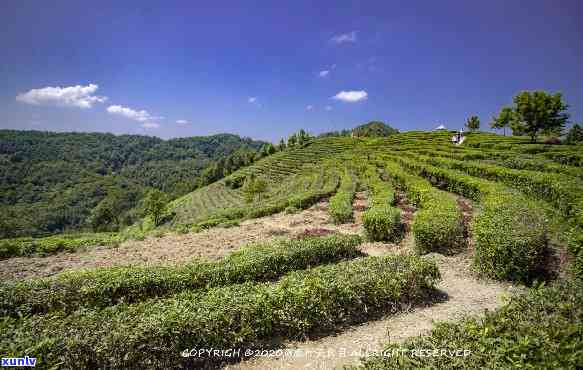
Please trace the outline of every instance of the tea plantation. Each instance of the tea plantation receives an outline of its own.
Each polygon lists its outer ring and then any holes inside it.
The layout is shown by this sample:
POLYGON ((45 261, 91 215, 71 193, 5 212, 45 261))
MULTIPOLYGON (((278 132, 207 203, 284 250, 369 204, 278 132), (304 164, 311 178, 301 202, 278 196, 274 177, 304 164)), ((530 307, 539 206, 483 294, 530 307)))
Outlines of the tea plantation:
MULTIPOLYGON (((272 348, 277 339, 285 341, 330 334, 342 328, 431 302, 442 276, 436 263, 425 254, 471 254, 473 273, 480 278, 506 282, 525 287, 498 310, 452 323, 438 323, 428 335, 408 339, 401 344, 387 343, 386 351, 400 351, 401 356, 374 356, 363 360, 359 367, 374 369, 411 368, 578 368, 583 360, 583 146, 532 144, 528 138, 472 132, 462 145, 451 144, 449 131, 401 133, 379 138, 326 137, 275 153, 216 182, 177 199, 167 206, 166 222, 155 230, 189 233, 282 212, 295 213, 327 199, 327 214, 335 225, 354 221, 354 200, 357 192, 366 192, 368 207, 362 214, 363 235, 340 234, 296 239, 283 238, 249 245, 216 262, 194 261, 186 265, 113 267, 65 272, 52 277, 0 282, 0 353, 3 357, 34 356, 40 368, 195 368, 223 366, 222 360, 212 356, 189 358, 180 355, 187 348, 272 348), (358 249, 364 241, 399 243, 410 232, 414 244, 410 253, 369 257, 358 249), (436 350, 463 348, 472 351, 468 357, 408 356, 416 348, 436 350), (406 198, 414 209, 410 228, 405 228, 397 194, 406 198), (466 218, 459 199, 473 203, 473 217, 466 218)), ((7 258, 72 250, 92 244, 115 244, 137 232, 138 225, 125 233, 85 235, 76 238, 16 239, 0 241, 0 257, 7 258)))

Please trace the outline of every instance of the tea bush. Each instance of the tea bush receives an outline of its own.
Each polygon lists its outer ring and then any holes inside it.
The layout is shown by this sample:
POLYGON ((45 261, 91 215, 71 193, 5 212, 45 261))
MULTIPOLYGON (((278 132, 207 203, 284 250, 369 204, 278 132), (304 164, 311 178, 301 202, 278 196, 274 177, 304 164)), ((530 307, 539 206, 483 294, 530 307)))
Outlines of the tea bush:
POLYGON ((464 232, 463 217, 454 198, 444 192, 434 188, 431 183, 422 178, 408 173, 395 162, 381 163, 387 172, 406 192, 411 202, 420 208, 414 215, 412 230, 415 240, 415 247, 418 253, 440 252, 450 254, 459 250, 463 245, 463 236, 464 232))
POLYGON ((27 315, 59 310, 71 311, 83 307, 105 307, 123 302, 128 303, 140 301, 150 297, 167 295, 190 289, 204 290, 213 287, 238 283, 274 279, 290 271, 361 256, 356 247, 362 240, 357 236, 338 236, 318 238, 308 238, 300 240, 278 241, 270 243, 247 246, 217 262, 195 262, 179 267, 141 267, 135 266, 102 268, 61 273, 55 277, 0 283, 0 294, 3 298, 0 304, 0 315, 27 315))
POLYGON ((548 242, 548 223, 543 212, 521 194, 498 183, 470 176, 462 172, 437 167, 418 161, 400 157, 395 159, 404 166, 452 192, 460 194, 477 201, 482 204, 482 211, 473 219, 472 228, 475 245, 474 264, 476 268, 489 277, 504 280, 515 280, 527 282, 537 278, 540 273, 548 242))
POLYGON ((369 240, 376 241, 396 241, 402 236, 401 213, 399 209, 392 206, 395 201, 395 194, 392 184, 382 181, 379 176, 375 167, 369 167, 364 174, 364 181, 368 189, 369 195, 369 209, 362 214, 362 220, 364 229, 369 240))
POLYGON ((119 244, 122 240, 121 234, 113 233, 90 233, 86 234, 80 233, 78 234, 64 234, 40 238, 26 238, 6 239, 0 240, 0 258, 7 258, 21 256, 30 256, 35 255, 44 256, 63 251, 73 252, 86 247, 102 245, 107 246, 119 244))
POLYGON ((388 256, 363 258, 291 273, 275 284, 263 283, 235 285, 212 289, 204 293, 187 291, 165 299, 156 299, 133 305, 123 304, 101 310, 79 310, 65 316, 60 313, 37 315, 22 319, 5 319, 0 322, 0 348, 4 349, 3 356, 35 355, 40 367, 87 368, 153 368, 202 367, 221 360, 215 357, 194 359, 180 356, 184 350, 195 348, 265 348, 271 346, 272 337, 296 339, 316 332, 320 333, 334 329, 341 325, 360 322, 380 313, 395 313, 407 304, 413 304, 424 298, 440 277, 435 263, 413 256, 388 256))
POLYGON ((331 218, 336 223, 343 223, 352 219, 353 213, 352 204, 357 185, 357 181, 354 175, 347 169, 341 179, 340 186, 335 195, 330 198, 329 211, 331 218))
POLYGON ((552 286, 532 288, 526 293, 512 297, 506 305, 492 312, 486 311, 482 318, 467 318, 460 322, 450 323, 444 322, 436 324, 430 334, 409 339, 401 344, 391 344, 385 347, 383 354, 365 360, 360 368, 369 369, 417 369, 421 368, 442 369, 508 369, 512 368, 563 369, 572 369, 579 368, 583 362, 583 283, 562 281, 552 286), (455 351, 460 349, 469 351, 469 356, 430 356, 426 353, 448 351, 455 351), (419 350, 426 350, 424 356, 419 350))

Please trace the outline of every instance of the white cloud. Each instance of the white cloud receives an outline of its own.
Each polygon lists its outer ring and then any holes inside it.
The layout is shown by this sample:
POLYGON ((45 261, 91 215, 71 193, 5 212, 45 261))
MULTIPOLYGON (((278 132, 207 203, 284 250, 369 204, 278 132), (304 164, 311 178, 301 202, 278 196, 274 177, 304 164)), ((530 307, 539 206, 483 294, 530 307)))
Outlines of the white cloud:
POLYGON ((307 105, 305 109, 309 111, 312 110, 313 110, 314 106, 313 108, 313 105, 307 105))
POLYGON ((145 110, 136 110, 118 105, 112 105, 107 108, 107 112, 111 114, 119 115, 142 123, 142 127, 147 129, 152 128, 159 128, 159 124, 153 121, 159 120, 165 118, 160 116, 153 116, 145 110))
POLYGON ((337 100, 345 102, 352 103, 367 99, 368 95, 366 91, 362 90, 360 91, 341 91, 337 94, 331 98, 337 100))
POLYGON ((325 107, 326 112, 327 111, 331 111, 333 109, 332 106, 328 106, 330 105, 326 106, 325 107))
POLYGON ((33 89, 25 93, 18 94, 15 100, 32 105, 48 105, 68 107, 91 108, 94 103, 101 103, 106 101, 108 97, 92 95, 100 88, 97 84, 90 84, 86 86, 81 85, 66 87, 48 87, 37 89, 33 89))
POLYGON ((158 123, 154 122, 145 122, 140 125, 144 128, 149 129, 156 129, 160 127, 160 125, 158 123))
POLYGON ((257 102, 257 97, 249 97, 248 100, 248 102, 252 104, 257 102))
POLYGON ((153 116, 145 110, 139 110, 139 111, 126 107, 119 105, 112 105, 107 108, 107 112, 111 114, 115 114, 123 116, 127 118, 141 122, 151 121, 152 120, 160 119, 163 117, 157 117, 153 116))
POLYGON ((357 40, 357 31, 353 31, 348 33, 337 35, 331 38, 331 41, 337 44, 348 43, 355 43, 357 40))
POLYGON ((331 72, 328 70, 323 70, 319 72, 319 76, 321 77, 325 77, 329 75, 328 74, 331 72))
POLYGON ((175 121, 177 122, 175 123, 183 125, 190 123, 189 122, 188 120, 180 119, 175 121))

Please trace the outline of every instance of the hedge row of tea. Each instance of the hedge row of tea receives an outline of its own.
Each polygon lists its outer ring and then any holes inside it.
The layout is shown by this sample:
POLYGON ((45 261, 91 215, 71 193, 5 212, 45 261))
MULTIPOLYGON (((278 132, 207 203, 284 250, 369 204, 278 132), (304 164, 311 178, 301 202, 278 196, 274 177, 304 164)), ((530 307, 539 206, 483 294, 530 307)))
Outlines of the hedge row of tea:
POLYGON ((400 157, 395 159, 403 166, 426 178, 435 184, 445 187, 448 191, 459 194, 479 202, 482 207, 481 212, 472 220, 472 232, 475 243, 474 261, 475 267, 489 277, 505 280, 513 280, 528 282, 537 277, 540 272, 547 246, 547 221, 542 210, 520 193, 512 190, 499 183, 470 176, 460 171, 436 167, 416 160, 400 157))
POLYGON ((6 239, 0 240, 0 259, 21 256, 29 256, 36 255, 43 256, 52 254, 63 251, 73 252, 86 247, 100 245, 105 246, 116 245, 122 241, 122 237, 116 233, 94 233, 90 234, 65 234, 52 236, 41 238, 24 238, 6 239))
POLYGON ((131 303, 141 301, 151 297, 158 297, 177 293, 186 290, 203 290, 215 287, 251 281, 264 281, 271 280, 291 271, 357 257, 362 255, 356 247, 362 242, 359 236, 333 236, 322 238, 308 238, 300 240, 281 240, 263 244, 249 245, 217 262, 193 262, 184 266, 170 267, 161 266, 153 267, 136 266, 103 268, 68 272, 49 278, 35 279, 16 282, 0 282, 0 294, 3 298, 0 304, 0 316, 7 316, 29 315, 57 310, 72 311, 82 307, 100 308, 121 303, 131 303))
POLYGON ((557 210, 565 216, 570 223, 569 248, 574 257, 574 271, 578 276, 583 277, 583 181, 563 174, 557 174, 520 170, 513 170, 491 165, 486 165, 441 158, 433 158, 413 155, 413 157, 442 167, 458 169, 471 175, 496 180, 523 192, 531 197, 546 201, 555 206, 557 210))
POLYGON ((358 181, 356 177, 349 169, 346 169, 341 179, 340 186, 335 195, 330 198, 329 209, 329 213, 334 223, 343 223, 352 219, 353 215, 352 203, 354 198, 358 181))
POLYGON ((404 190, 413 204, 419 207, 419 210, 415 213, 412 226, 412 230, 415 240, 415 248, 420 253, 440 252, 448 254, 459 250, 463 245, 464 228, 463 223, 463 217, 454 198, 448 194, 433 187, 431 183, 420 177, 411 174, 406 171, 394 161, 382 161, 380 164, 386 171, 404 190))
POLYGON ((508 304, 492 312, 486 312, 483 318, 469 318, 457 323, 440 323, 435 326, 429 335, 409 339, 401 344, 389 344, 378 356, 365 360, 361 368, 368 369, 416 369, 420 368, 443 369, 499 369, 522 368, 553 369, 577 369, 583 364, 583 283, 562 281, 550 287, 531 288, 527 293, 513 297, 508 304))
POLYGON ((201 367, 218 358, 187 358, 180 355, 186 350, 196 348, 237 348, 250 349, 271 347, 273 337, 297 339, 316 332, 320 333, 332 330, 342 325, 360 322, 377 314, 397 312, 405 304, 413 304, 423 298, 440 278, 436 263, 413 256, 387 256, 383 257, 369 257, 290 273, 275 284, 263 283, 248 283, 217 288, 202 292, 187 291, 165 299, 155 299, 132 305, 121 304, 101 310, 78 310, 67 316, 57 313, 37 315, 22 319, 6 318, 0 322, 0 348, 4 349, 3 357, 30 355, 37 358, 37 367, 90 368, 156 368, 201 367))
POLYGON ((369 193, 369 207, 362 215, 362 220, 366 235, 369 240, 376 241, 396 241, 402 236, 401 213, 399 209, 392 206, 395 202, 395 192, 392 184, 382 181, 376 168, 372 166, 367 166, 363 178, 369 193))

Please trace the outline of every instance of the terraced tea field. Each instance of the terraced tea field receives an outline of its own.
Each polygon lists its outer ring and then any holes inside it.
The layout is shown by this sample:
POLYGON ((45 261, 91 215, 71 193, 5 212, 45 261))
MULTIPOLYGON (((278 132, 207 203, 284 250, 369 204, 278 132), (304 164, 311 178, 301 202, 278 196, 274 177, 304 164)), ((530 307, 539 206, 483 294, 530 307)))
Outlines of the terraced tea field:
MULTIPOLYGON (((332 368, 347 365, 372 369, 399 368, 508 368, 512 367, 575 368, 583 363, 583 182, 582 146, 530 144, 527 139, 472 132, 461 146, 450 144, 450 132, 410 132, 377 139, 345 138, 318 139, 302 147, 279 152, 170 204, 174 219, 156 231, 211 235, 215 231, 236 236, 251 225, 280 223, 280 232, 271 239, 236 247, 218 259, 165 264, 142 263, 67 271, 52 276, 2 281, 0 285, 0 352, 6 356, 35 356, 40 368, 332 368), (324 350, 338 354, 334 359, 278 356, 249 358, 254 354, 277 349, 324 350), (264 180, 267 189, 251 201, 246 201, 241 184, 251 178, 264 180), (342 348, 362 350, 365 345, 378 352, 360 362, 359 356, 339 357, 342 348), (198 350, 242 350, 231 356, 198 350), (441 356, 418 356, 418 350, 437 351, 441 356), (513 296, 506 304, 500 299, 504 293, 513 296), (432 328, 432 319, 448 320, 432 328), (446 355, 462 349, 467 355, 446 355), (289 232, 299 223, 302 232, 289 232)), ((163 250, 170 235, 141 242, 163 250)), ((195 255, 196 245, 183 253, 195 255)))

